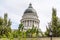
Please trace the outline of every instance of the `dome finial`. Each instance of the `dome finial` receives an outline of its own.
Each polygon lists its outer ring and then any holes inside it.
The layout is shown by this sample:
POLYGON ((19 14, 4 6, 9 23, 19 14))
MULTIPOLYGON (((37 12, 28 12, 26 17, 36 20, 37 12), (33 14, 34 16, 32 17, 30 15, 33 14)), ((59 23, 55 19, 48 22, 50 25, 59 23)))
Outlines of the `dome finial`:
POLYGON ((33 5, 31 3, 28 5, 33 5))
POLYGON ((29 7, 30 8, 32 8, 32 4, 30 2, 29 7))

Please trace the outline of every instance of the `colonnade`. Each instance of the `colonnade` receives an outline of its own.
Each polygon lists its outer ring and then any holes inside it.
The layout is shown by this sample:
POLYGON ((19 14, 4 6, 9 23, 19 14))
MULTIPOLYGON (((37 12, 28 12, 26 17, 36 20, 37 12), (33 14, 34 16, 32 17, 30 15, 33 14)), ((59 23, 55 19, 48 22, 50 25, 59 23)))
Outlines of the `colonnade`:
POLYGON ((24 27, 32 27, 34 24, 35 27, 39 27, 39 22, 37 22, 33 20, 25 20, 21 23, 23 23, 24 27))

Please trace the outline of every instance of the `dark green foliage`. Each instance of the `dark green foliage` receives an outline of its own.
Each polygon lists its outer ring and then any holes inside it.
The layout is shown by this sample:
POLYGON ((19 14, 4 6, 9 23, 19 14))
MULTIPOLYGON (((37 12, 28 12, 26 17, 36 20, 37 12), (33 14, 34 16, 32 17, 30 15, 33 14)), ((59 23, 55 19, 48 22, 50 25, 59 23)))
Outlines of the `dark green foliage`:
POLYGON ((28 29, 26 32, 26 37, 31 37, 31 29, 28 29))
MULTIPOLYGON (((34 27, 34 26, 33 24, 32 29, 27 29, 29 30, 24 31, 24 27, 22 23, 20 25, 19 23, 18 32, 18 36, 23 37, 38 37, 39 36, 39 32, 38 28, 34 27), (35 35, 35 36, 32 35, 36 34, 35 35)), ((42 33, 41 31, 40 33, 42 33)))
POLYGON ((19 34, 18 36, 18 31, 16 30, 12 32, 12 34, 14 38, 18 38, 19 34))
MULTIPOLYGON (((48 36, 49 37, 50 36, 50 28, 48 28, 46 27, 46 32, 45 32, 45 36, 48 36)), ((50 27, 50 26, 47 26, 50 27)), ((49 25, 49 24, 48 24, 49 25)))
POLYGON ((49 33, 50 35, 50 26, 52 29, 52 36, 55 37, 60 37, 60 25, 58 20, 59 20, 56 15, 56 9, 53 8, 52 11, 53 11, 52 14, 52 19, 51 23, 48 24, 48 26, 49 28, 46 28, 47 30, 45 33, 46 36, 50 36, 49 33))
POLYGON ((0 18, 0 36, 4 36, 4 34, 7 38, 9 34, 8 32, 12 33, 11 32, 11 22, 12 21, 8 20, 8 15, 6 14, 4 14, 4 18, 0 18))
POLYGON ((26 32, 27 37, 28 37, 38 37, 42 35, 41 29, 39 32, 39 29, 35 27, 34 26, 33 24, 32 29, 28 29, 26 32), (41 35, 39 35, 40 32, 41 35), (35 36, 34 35, 35 33, 35 36))
POLYGON ((58 31, 57 22, 57 18, 56 13, 56 9, 52 9, 53 13, 52 11, 52 26, 51 24, 52 30, 52 36, 57 37, 57 29, 58 31))
POLYGON ((0 25, 3 25, 3 20, 0 16, 0 25))
POLYGON ((18 30, 21 31, 23 31, 24 26, 23 26, 22 22, 21 24, 19 24, 18 30))

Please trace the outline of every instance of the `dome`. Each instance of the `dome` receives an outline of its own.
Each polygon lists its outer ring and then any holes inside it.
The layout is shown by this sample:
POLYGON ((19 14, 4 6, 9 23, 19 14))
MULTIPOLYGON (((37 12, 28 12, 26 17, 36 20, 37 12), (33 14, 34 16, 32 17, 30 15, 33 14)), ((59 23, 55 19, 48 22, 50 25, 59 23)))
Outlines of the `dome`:
POLYGON ((31 3, 30 3, 28 8, 25 10, 24 14, 30 13, 34 13, 34 15, 38 15, 37 14, 34 8, 33 8, 31 3))
POLYGON ((36 12, 33 8, 30 8, 26 9, 27 10, 23 13, 36 13, 36 12))

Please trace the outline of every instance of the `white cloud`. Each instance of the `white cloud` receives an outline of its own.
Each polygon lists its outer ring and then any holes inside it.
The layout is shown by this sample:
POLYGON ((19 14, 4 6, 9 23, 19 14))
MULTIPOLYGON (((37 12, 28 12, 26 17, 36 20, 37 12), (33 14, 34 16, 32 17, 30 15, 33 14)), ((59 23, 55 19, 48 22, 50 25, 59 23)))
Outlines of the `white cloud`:
POLYGON ((31 2, 34 8, 35 9, 36 9, 38 15, 40 20, 40 27, 42 30, 43 31, 47 30, 45 28, 47 24, 48 26, 48 22, 52 21, 51 20, 52 7, 55 7, 57 10, 57 16, 60 17, 60 0, 0 0, 0 16, 3 16, 4 12, 7 12, 10 19, 11 19, 13 26, 12 24, 12 28, 18 28, 18 26, 20 22, 22 16, 25 10, 25 8, 26 10, 28 6, 30 2, 31 2))

